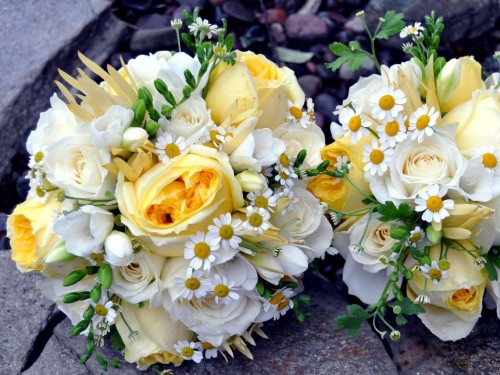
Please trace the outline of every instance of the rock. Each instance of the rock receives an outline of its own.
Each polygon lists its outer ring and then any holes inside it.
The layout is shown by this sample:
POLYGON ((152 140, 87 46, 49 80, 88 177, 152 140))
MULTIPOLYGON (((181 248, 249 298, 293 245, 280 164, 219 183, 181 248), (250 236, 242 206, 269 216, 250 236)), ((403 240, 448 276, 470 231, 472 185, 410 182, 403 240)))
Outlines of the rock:
POLYGON ((269 23, 274 23, 283 24, 286 20, 288 16, 287 12, 281 8, 272 8, 266 10, 265 14, 262 13, 257 15, 257 19, 262 23, 266 23, 266 15, 269 23))
POLYGON ((325 39, 328 35, 328 28, 325 22, 320 18, 316 16, 307 14, 294 14, 289 16, 285 23, 285 28, 288 36, 292 39, 296 39, 302 41, 315 41, 318 39, 325 39))
POLYGON ((300 14, 315 14, 319 9, 321 5, 322 1, 323 0, 307 0, 307 1, 300 9, 297 13, 300 14))
POLYGON ((156 13, 152 13, 154 14, 149 14, 141 16, 137 21, 135 26, 141 29, 154 29, 161 28, 171 25, 169 20, 166 16, 156 13))
POLYGON ((110 9, 111 1, 101 0, 66 2, 55 0, 40 1, 30 0, 20 2, 13 0, 3 0, 0 16, 2 27, 2 38, 0 38, 0 69, 3 73, 2 82, 2 93, 0 99, 0 148, 2 155, 0 162, 0 211, 9 213, 20 198, 16 192, 16 178, 26 169, 27 159, 25 145, 28 134, 36 125, 40 112, 48 108, 50 95, 57 90, 53 82, 58 76, 57 67, 71 74, 76 74, 76 68, 82 65, 76 56, 79 50, 100 64, 110 55, 126 32, 126 25, 112 16, 110 9))
POLYGON ((338 78, 338 73, 333 71, 325 66, 323 63, 321 63, 317 65, 317 73, 321 79, 331 79, 338 78))
MULTIPOLYGON (((472 0, 468 1, 458 0, 439 1, 431 0, 409 0, 405 1, 397 0, 371 0, 365 8, 366 20, 372 29, 378 22, 378 18, 383 16, 387 10, 391 9, 397 12, 404 12, 406 21, 408 25, 417 21, 422 22, 424 19, 424 15, 430 14, 431 10, 435 11, 437 16, 443 16, 446 27, 443 32, 442 37, 443 41, 454 42, 460 39, 470 39, 475 38, 494 28, 497 20, 500 15, 500 7, 497 0, 472 0)), ((402 43, 394 38, 393 43, 402 43)))
POLYGON ((60 319, 55 306, 52 302, 43 297, 36 287, 36 283, 42 277, 32 273, 21 274, 17 269, 14 262, 10 258, 11 251, 0 251, 0 299, 2 303, 2 314, 0 314, 0 325, 2 329, 2 338, 0 342, 0 375, 18 374, 28 365, 30 353, 36 353, 39 345, 44 345, 43 338, 44 332, 60 319))
POLYGON ((357 34, 365 32, 364 26, 362 20, 358 17, 353 17, 346 22, 344 26, 346 30, 352 34, 357 34))
POLYGON ((321 89, 321 82, 320 78, 315 75, 305 75, 298 78, 299 85, 300 85, 305 94, 306 98, 313 98, 318 94, 321 89))
POLYGON ((119 3, 124 7, 140 11, 147 11, 151 9, 154 6, 155 0, 119 0, 119 3))
POLYGON ((132 51, 141 52, 155 52, 159 50, 175 48, 177 45, 176 31, 169 26, 156 29, 140 29, 135 32, 131 38, 129 46, 132 51))
POLYGON ((337 117, 333 113, 333 112, 338 104, 339 104, 337 100, 331 95, 326 93, 322 93, 316 97, 314 101, 315 105, 315 111, 322 113, 325 117, 325 121, 327 125, 337 117))
POLYGON ((214 6, 218 6, 222 5, 225 1, 226 0, 210 0, 210 3, 214 6))
POLYGON ((418 318, 413 317, 406 326, 398 328, 402 334, 402 339, 395 341, 388 340, 387 344, 391 349, 393 358, 401 374, 441 374, 445 375, 460 374, 491 374, 498 373, 500 366, 500 359, 498 355, 500 348, 500 325, 495 311, 483 311, 483 315, 479 320, 472 332, 467 338, 454 342, 444 342, 436 337, 422 324, 418 318))
POLYGON ((188 6, 192 8, 199 7, 201 10, 205 6, 206 0, 177 0, 177 2, 181 5, 188 6))
POLYGON ((284 29, 282 25, 278 23, 274 23, 272 24, 271 25, 271 30, 273 34, 274 39, 276 43, 281 44, 285 42, 286 40, 286 35, 284 29))
POLYGON ((228 15, 242 21, 247 22, 252 22, 255 18, 255 14, 254 10, 245 6, 240 2, 236 0, 230 0, 222 4, 222 10, 228 15))

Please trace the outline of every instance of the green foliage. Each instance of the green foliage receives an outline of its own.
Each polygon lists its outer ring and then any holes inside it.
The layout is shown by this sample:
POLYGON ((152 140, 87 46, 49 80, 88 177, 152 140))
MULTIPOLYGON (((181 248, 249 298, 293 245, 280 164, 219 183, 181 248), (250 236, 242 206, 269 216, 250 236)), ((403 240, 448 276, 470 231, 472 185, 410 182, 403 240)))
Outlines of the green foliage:
POLYGON ((492 247, 486 256, 485 255, 486 262, 484 266, 490 280, 494 281, 498 280, 498 273, 497 269, 500 269, 500 247, 498 246, 494 246, 496 247, 492 247))
POLYGON ((371 56, 369 53, 361 49, 358 42, 351 41, 348 46, 342 43, 338 42, 332 43, 329 47, 330 51, 338 58, 331 63, 327 63, 326 66, 334 72, 340 68, 342 64, 347 63, 348 68, 352 71, 355 71, 361 67, 365 62, 367 57, 371 56))
POLYGON ((334 320, 338 327, 332 332, 339 332, 346 329, 348 337, 354 337, 358 335, 362 323, 373 316, 373 314, 368 313, 364 308, 358 305, 354 304, 347 307, 347 315, 337 316, 334 320))
POLYGON ((414 219, 416 215, 415 211, 411 209, 409 205, 405 203, 400 204, 397 208, 392 201, 387 201, 383 204, 378 204, 377 211, 381 214, 379 220, 384 222, 400 220, 405 221, 414 219))
POLYGON ((386 13, 383 18, 384 22, 381 22, 381 26, 379 31, 374 35, 374 38, 379 39, 387 39, 391 36, 398 34, 402 30, 406 23, 402 20, 405 14, 401 13, 397 13, 391 10, 386 13))

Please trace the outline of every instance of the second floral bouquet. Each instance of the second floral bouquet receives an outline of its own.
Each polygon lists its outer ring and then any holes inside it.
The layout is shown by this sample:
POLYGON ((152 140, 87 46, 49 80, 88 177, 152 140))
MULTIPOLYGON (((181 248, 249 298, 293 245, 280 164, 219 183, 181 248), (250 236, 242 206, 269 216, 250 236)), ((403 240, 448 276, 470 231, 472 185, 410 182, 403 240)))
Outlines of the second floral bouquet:
MULTIPOLYGON (((85 334, 88 340, 82 363, 94 354, 103 368, 120 366, 117 360, 104 358, 98 349, 110 338, 126 359, 144 369, 157 362, 165 364, 233 354, 234 349, 252 357, 246 343, 255 344, 251 334, 264 335, 260 324, 294 310, 300 321, 305 318, 300 306, 309 302, 302 294, 301 276, 313 259, 322 257, 331 244, 333 233, 319 200, 308 191, 301 180, 303 167, 316 167, 321 161, 320 150, 324 145, 324 135, 315 123, 312 100, 304 111, 305 98, 292 71, 251 52, 235 52, 225 27, 218 28, 194 15, 185 14, 190 32, 181 35, 194 57, 182 52, 138 56, 117 70, 110 67, 106 71, 81 54, 82 63, 103 80, 98 84, 82 71, 76 79, 61 71, 62 78, 79 93, 74 96, 63 84, 57 83, 68 104, 55 95, 26 143, 30 159, 30 193, 26 201, 17 206, 7 222, 13 258, 21 272, 36 271, 47 277, 38 285, 44 295, 53 300, 74 324, 72 335, 85 334)), ((178 32, 182 23, 174 21, 173 26, 178 32)))

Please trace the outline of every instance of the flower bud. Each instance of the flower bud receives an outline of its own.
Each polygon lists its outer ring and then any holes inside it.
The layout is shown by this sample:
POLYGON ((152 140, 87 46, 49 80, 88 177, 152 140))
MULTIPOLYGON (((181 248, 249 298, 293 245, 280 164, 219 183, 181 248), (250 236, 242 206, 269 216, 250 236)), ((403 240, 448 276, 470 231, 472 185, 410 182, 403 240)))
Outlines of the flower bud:
POLYGON ((401 337, 401 333, 399 331, 395 330, 390 333, 390 338, 395 341, 400 339, 401 337))
POLYGON ((127 150, 134 152, 148 139, 148 134, 146 130, 142 128, 136 127, 131 127, 126 129, 123 135, 122 143, 122 147, 127 150))
POLYGON ((428 226, 426 229, 426 235, 433 245, 434 244, 438 243, 441 239, 442 235, 442 232, 440 231, 436 231, 432 226, 428 226))
POLYGON ((127 266, 132 262, 134 253, 132 243, 129 237, 125 233, 117 231, 112 231, 107 237, 104 243, 105 252, 106 254, 105 258, 107 262, 115 266, 127 266))
POLYGON ((109 289, 112 283, 113 279, 113 273, 112 269, 110 265, 106 263, 103 263, 100 267, 99 271, 98 272, 98 278, 102 285, 103 286, 107 289, 109 289))
POLYGON ((76 258, 76 256, 68 252, 67 253, 66 244, 63 242, 56 246, 49 252, 44 261, 48 264, 63 262, 70 261, 76 258))
POLYGON ((260 174, 252 170, 246 170, 234 176, 244 192, 250 192, 261 191, 265 189, 267 185, 265 178, 260 174))
POLYGON ((443 107, 445 102, 448 101, 451 96, 459 84, 461 72, 461 65, 459 61, 454 58, 447 62, 439 74, 436 81, 437 93, 438 99, 441 106, 443 107))

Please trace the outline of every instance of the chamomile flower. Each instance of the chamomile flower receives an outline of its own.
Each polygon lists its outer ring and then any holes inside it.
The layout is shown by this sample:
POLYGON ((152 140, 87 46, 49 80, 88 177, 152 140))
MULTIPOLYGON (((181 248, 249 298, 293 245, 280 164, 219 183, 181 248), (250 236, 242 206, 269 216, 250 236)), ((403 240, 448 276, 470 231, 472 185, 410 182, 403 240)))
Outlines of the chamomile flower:
POLYGON ((436 125, 439 114, 434 107, 428 108, 426 103, 411 114, 409 121, 409 131, 412 131, 411 138, 413 140, 417 139, 420 144, 423 140, 425 136, 431 136, 435 133, 432 127, 436 125))
POLYGON ((210 289, 211 283, 209 279, 203 278, 203 272, 198 270, 194 272, 192 268, 188 268, 186 278, 175 278, 175 284, 183 287, 181 296, 185 299, 190 300, 194 297, 199 298, 206 296, 210 289))
POLYGON ((435 286, 438 286, 440 281, 443 279, 447 279, 448 277, 448 271, 441 269, 437 261, 432 261, 430 266, 426 264, 422 266, 420 266, 420 269, 422 273, 426 278, 431 280, 435 286))
POLYGON ((200 363, 203 358, 203 355, 200 349, 202 344, 193 342, 189 342, 185 340, 179 340, 176 345, 175 343, 174 348, 180 355, 184 360, 192 360, 197 363, 200 363))
POLYGON ((201 345, 204 351, 204 353, 205 359, 216 358, 217 358, 218 353, 218 349, 208 342, 202 342, 202 344, 201 345))
POLYGON ((203 232, 200 231, 190 237, 190 240, 185 243, 184 256, 185 259, 192 259, 189 266, 196 270, 202 268, 206 271, 210 270, 211 264, 216 258, 215 254, 219 247, 217 240, 211 235, 207 235, 203 232))
POLYGON ((403 105, 408 101, 404 94, 400 89, 395 89, 390 86, 384 86, 374 91, 369 100, 369 104, 372 108, 371 113, 374 118, 381 121, 393 121, 403 110, 403 105))
POLYGON ((159 158, 162 162, 166 164, 171 160, 179 156, 187 151, 186 142, 184 138, 180 136, 176 137, 168 133, 166 133, 160 136, 159 136, 155 144, 157 154, 159 158))
POLYGON ((279 170, 274 179, 278 182, 283 186, 290 187, 290 188, 294 186, 294 183, 293 178, 298 178, 297 174, 295 172, 291 172, 287 170, 283 169, 282 169, 280 170, 279 170))
POLYGON ((419 37, 421 33, 424 29, 425 28, 421 26, 421 22, 417 22, 413 25, 409 25, 403 28, 400 33, 399 35, 402 39, 413 35, 417 38, 419 37))
POLYGON ((105 303, 104 304, 100 303, 95 304, 94 309, 96 315, 103 317, 104 320, 109 324, 113 324, 117 316, 117 311, 119 306, 115 304, 112 300, 110 300, 105 303))
POLYGON ((260 207, 272 212, 274 206, 275 208, 278 198, 277 194, 275 196, 272 189, 268 188, 265 191, 251 192, 247 195, 251 206, 260 207))
POLYGON ((381 125, 376 128, 376 130, 379 136, 379 139, 382 144, 386 144, 390 147, 395 147, 396 144, 403 141, 407 137, 406 133, 406 129, 403 118, 402 114, 399 114, 396 118, 391 121, 388 121, 381 125))
POLYGON ((297 202, 298 202, 298 198, 296 197, 291 189, 287 187, 288 188, 285 188, 278 194, 279 198, 278 197, 277 207, 281 215, 285 215, 290 212, 294 210, 297 202))
POLYGON ((237 249, 242 240, 239 236, 240 235, 244 234, 243 227, 242 229, 243 224, 241 220, 232 218, 230 213, 226 213, 217 218, 214 219, 214 225, 210 225, 208 228, 208 233, 213 237, 215 241, 221 245, 223 249, 227 250, 231 248, 233 249, 237 249))
POLYGON ((293 302, 291 299, 295 294, 292 289, 288 288, 284 288, 279 290, 264 303, 263 308, 265 312, 269 311, 270 309, 274 311, 273 318, 275 320, 279 319, 280 316, 285 315, 287 311, 293 307, 293 302))
POLYGON ((370 134, 368 129, 372 123, 365 118, 362 114, 361 107, 358 107, 355 112, 351 107, 346 107, 341 109, 339 113, 339 121, 342 125, 342 129, 346 132, 344 136, 350 136, 352 143, 356 143, 364 136, 370 134))
MULTIPOLYGON (((285 153, 282 153, 279 157, 277 162, 276 165, 275 170, 279 172, 283 172, 289 175, 291 175, 295 174, 294 167, 293 169, 293 164, 289 155, 285 153)), ((296 174, 295 177, 297 177, 296 174)))
POLYGON ((410 234, 408 238, 408 245, 411 246, 416 246, 417 243, 421 241, 425 238, 425 234, 423 230, 419 227, 421 226, 416 226, 412 231, 411 229, 410 234))
POLYGON ((482 158, 482 163, 486 170, 500 176, 500 149, 497 149, 493 146, 486 146, 474 151, 474 156, 478 156, 482 158))
POLYGON ((267 222, 270 218, 270 213, 264 208, 248 206, 246 215, 248 219, 244 223, 244 228, 250 232, 254 232, 260 236, 263 235, 264 231, 268 230, 270 228, 270 224, 267 222))
POLYGON ((388 163, 393 153, 395 151, 386 144, 379 145, 377 140, 373 139, 371 144, 364 145, 363 157, 362 161, 365 163, 364 167, 364 171, 368 173, 372 176, 376 174, 380 176, 384 175, 388 168, 388 163))
POLYGON ((418 194, 418 196, 415 200, 416 206, 414 211, 423 212, 422 219, 427 222, 433 222, 440 223, 445 218, 449 216, 449 212, 447 210, 454 209, 454 201, 450 199, 443 200, 442 198, 447 192, 447 188, 441 188, 436 184, 428 186, 428 189, 422 189, 418 194))
POLYGON ((312 98, 308 98, 306 102, 307 113, 310 121, 314 121, 315 119, 314 107, 314 103, 312 98))
POLYGON ((425 304, 429 304, 431 301, 429 296, 424 294, 422 295, 418 295, 415 300, 415 302, 425 304))
POLYGON ((194 23, 190 24, 188 27, 189 31, 195 36, 199 33, 200 35, 200 39, 204 39, 205 35, 209 40, 214 35, 216 35, 218 29, 217 25, 212 25, 205 19, 202 20, 201 17, 197 17, 194 23))
POLYGON ((288 112, 286 116, 286 117, 289 122, 297 124, 304 128, 308 127, 309 118, 308 113, 302 110, 297 103, 293 103, 293 102, 289 100, 288 103, 288 112))
POLYGON ((239 294, 232 290, 235 285, 233 281, 227 279, 227 277, 222 277, 218 274, 215 274, 212 283, 212 291, 215 297, 215 302, 218 303, 220 302, 224 304, 228 304, 235 300, 239 300, 239 294))

